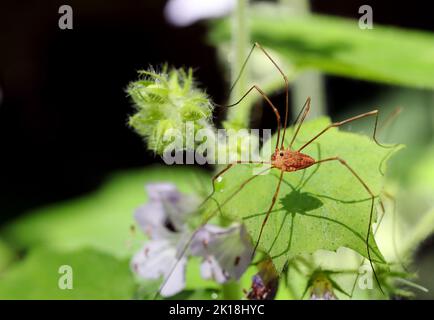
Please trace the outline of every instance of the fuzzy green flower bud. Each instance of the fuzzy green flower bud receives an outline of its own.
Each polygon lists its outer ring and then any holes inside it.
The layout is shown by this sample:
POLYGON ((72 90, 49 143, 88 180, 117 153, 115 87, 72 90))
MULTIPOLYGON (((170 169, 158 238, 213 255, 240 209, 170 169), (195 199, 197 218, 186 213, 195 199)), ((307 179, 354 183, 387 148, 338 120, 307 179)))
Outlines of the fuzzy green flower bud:
POLYGON ((129 119, 129 125, 140 135, 147 141, 148 148, 161 156, 165 149, 171 142, 169 139, 165 139, 166 132, 175 130, 182 135, 184 149, 189 149, 196 146, 187 146, 185 143, 187 130, 185 129, 188 122, 193 129, 195 135, 199 129, 209 129, 213 128, 212 121, 212 116, 213 106, 209 98, 205 92, 197 88, 194 82, 192 69, 190 67, 187 72, 182 69, 169 69, 165 65, 159 73, 153 70, 144 71, 140 71, 140 79, 129 84, 127 91, 134 103, 136 111, 129 119))

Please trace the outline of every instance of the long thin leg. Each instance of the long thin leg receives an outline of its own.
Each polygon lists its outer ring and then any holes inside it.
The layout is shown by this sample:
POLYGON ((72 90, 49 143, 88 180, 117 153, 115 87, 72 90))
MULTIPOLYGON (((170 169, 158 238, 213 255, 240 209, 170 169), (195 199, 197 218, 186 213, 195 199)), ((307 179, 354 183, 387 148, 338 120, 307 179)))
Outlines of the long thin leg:
POLYGON ((374 111, 367 112, 350 118, 339 122, 335 122, 331 124, 324 129, 316 135, 310 140, 301 147, 298 149, 298 153, 330 129, 336 127, 338 127, 353 121, 370 116, 375 116, 375 123, 373 133, 373 139, 377 144, 378 145, 385 148, 390 148, 395 146, 387 146, 380 144, 377 140, 376 136, 378 121, 378 115, 379 111, 377 110, 372 110, 374 111))
POLYGON ((252 254, 252 260, 254 256, 259 245, 259 242, 262 236, 263 231, 267 221, 274 206, 278 195, 279 193, 280 187, 283 177, 284 171, 281 171, 278 184, 276 188, 276 190, 273 196, 271 204, 266 214, 261 226, 260 232, 253 251, 252 254))
MULTIPOLYGON (((380 198, 379 202, 382 212, 382 214, 378 222, 374 231, 374 236, 376 235, 384 218, 386 212, 385 211, 385 207, 383 202, 380 198)), ((354 280, 350 295, 351 299, 352 298, 354 293, 357 282, 359 278, 359 274, 357 273, 355 280, 354 280)), ((363 266, 364 263, 366 258, 364 257, 362 257, 359 267, 359 268, 363 266)))
MULTIPOLYGON (((310 110, 311 99, 312 98, 308 97, 296 120, 295 119, 295 123, 297 123, 299 119, 301 119, 300 120, 289 145, 289 149, 291 149, 293 144, 306 117, 310 110)), ((283 146, 283 139, 282 141, 282 148, 283 146)))
POLYGON ((260 44, 256 42, 255 45, 257 47, 265 54, 283 77, 285 84, 285 116, 283 126, 282 145, 285 138, 286 130, 288 124, 289 104, 289 82, 286 75, 269 54, 260 44))
POLYGON ((256 89, 262 96, 266 101, 268 104, 272 109, 276 117, 277 125, 277 131, 278 137, 277 135, 276 149, 278 149, 281 127, 281 118, 278 110, 271 101, 265 93, 257 85, 253 85, 238 101, 230 105, 224 106, 222 107, 226 107, 228 108, 233 107, 237 105, 254 89, 256 89))
MULTIPOLYGON (((267 168, 263 170, 257 174, 253 175, 253 176, 246 180, 239 186, 237 190, 232 193, 228 198, 224 200, 222 204, 221 203, 220 208, 230 201, 233 197, 237 194, 250 182, 257 177, 261 175, 267 171, 272 169, 276 167, 270 166, 272 167, 267 168)), ((216 211, 216 210, 213 213, 213 215, 216 211)))
MULTIPOLYGON (((272 169, 274 167, 269 167, 254 175, 242 183, 236 191, 232 194, 220 205, 217 202, 217 207, 211 214, 206 217, 199 227, 195 230, 186 243, 182 249, 177 260, 160 287, 157 293, 155 294, 154 299, 156 299, 167 284, 169 280, 179 263, 181 259, 186 253, 190 245, 199 231, 215 216, 217 212, 221 210, 221 207, 225 205, 228 202, 245 187, 248 183, 268 170, 272 169)), ((228 170, 231 166, 229 166, 224 169, 228 170)), ((208 199, 211 197, 209 196, 206 198, 208 199)))
MULTIPOLYGON (((276 68, 282 76, 285 83, 285 114, 283 130, 283 142, 286 130, 289 111, 289 83, 288 79, 286 75, 270 55, 259 43, 255 42, 252 47, 244 63, 243 64, 237 77, 230 89, 230 93, 232 91, 239 80, 253 52, 256 47, 260 49, 272 63, 276 68)), ((235 104, 235 105, 239 103, 242 99, 235 104)), ((278 133, 280 136, 280 129, 278 133)), ((279 118, 280 120, 280 115, 279 118)))
POLYGON ((374 204, 375 196, 371 190, 362 178, 353 170, 351 166, 348 165, 346 161, 339 157, 332 157, 316 161, 315 164, 319 164, 324 162, 337 161, 346 167, 361 184, 364 188, 369 194, 371 198, 371 207, 369 216, 369 220, 367 233, 366 240, 367 253, 372 270, 377 283, 379 286, 380 290, 384 295, 384 293, 373 265, 370 251, 369 240, 371 232, 373 215, 374 204))
POLYGON ((199 208, 203 206, 214 194, 216 190, 215 189, 215 181, 219 178, 226 172, 235 165, 240 164, 270 164, 270 162, 264 161, 242 161, 238 160, 238 161, 229 164, 222 170, 215 175, 212 179, 212 186, 213 190, 212 191, 202 202, 199 207, 199 208))
POLYGON ((235 80, 231 86, 229 90, 229 94, 231 94, 234 88, 240 79, 242 74, 243 73, 252 54, 256 46, 256 43, 255 43, 250 50, 248 55, 247 55, 246 59, 243 64, 240 70, 238 75, 235 80))

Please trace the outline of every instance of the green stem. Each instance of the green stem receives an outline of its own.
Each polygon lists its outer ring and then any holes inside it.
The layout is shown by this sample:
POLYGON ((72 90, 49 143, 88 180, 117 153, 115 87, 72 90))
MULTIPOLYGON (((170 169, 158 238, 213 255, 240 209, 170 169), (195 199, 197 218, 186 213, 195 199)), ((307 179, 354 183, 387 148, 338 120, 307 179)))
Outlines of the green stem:
MULTIPOLYGON (((248 0, 237 0, 237 5, 232 18, 232 49, 231 78, 231 83, 233 83, 238 75, 247 56, 250 44, 249 28, 247 18, 248 0)), ((228 109, 227 120, 225 124, 225 128, 235 128, 233 129, 246 128, 249 126, 251 110, 252 105, 249 98, 246 98, 235 108, 228 109)), ((247 90, 248 80, 248 67, 240 77, 237 84, 231 94, 230 99, 231 102, 235 102, 243 96, 247 90)))
MULTIPOLYGON (((237 5, 233 16, 232 37, 232 54, 233 60, 231 72, 231 80, 234 81, 238 75, 246 58, 248 52, 249 42, 249 29, 247 25, 247 18, 246 14, 248 9, 248 0, 237 0, 237 5)), ((230 108, 228 111, 227 120, 225 124, 225 128, 247 128, 249 125, 251 108, 252 104, 245 100, 240 105, 235 108, 230 108)), ((235 281, 231 281, 222 285, 222 290, 223 298, 229 300, 240 300, 242 297, 242 290, 240 284, 235 281)), ((240 78, 230 97, 230 101, 238 100, 247 90, 248 77, 248 73, 244 72, 240 78)), ((226 222, 221 221, 223 225, 226 222)))
POLYGON ((314 70, 310 70, 306 71, 299 75, 293 83, 293 93, 292 98, 293 112, 293 116, 297 116, 306 101, 307 97, 311 97, 312 101, 312 105, 311 110, 308 116, 309 120, 326 114, 326 108, 325 97, 324 84, 323 77, 320 72, 314 70))
MULTIPOLYGON (((313 70, 302 72, 294 81, 292 87, 292 93, 293 117, 296 117, 309 95, 312 99, 312 107, 308 118, 314 118, 326 114, 325 94, 323 77, 320 72, 313 70)), ((280 0, 280 4, 290 6, 296 15, 303 15, 310 14, 310 5, 308 0, 280 0)))

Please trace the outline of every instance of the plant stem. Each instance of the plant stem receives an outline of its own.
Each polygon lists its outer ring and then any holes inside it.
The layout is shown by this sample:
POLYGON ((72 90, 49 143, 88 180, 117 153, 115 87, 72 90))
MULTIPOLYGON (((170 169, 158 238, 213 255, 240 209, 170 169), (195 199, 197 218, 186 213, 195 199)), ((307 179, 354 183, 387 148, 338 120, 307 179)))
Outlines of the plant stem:
MULTIPOLYGON (((247 55, 249 43, 249 29, 247 25, 247 20, 248 0, 237 0, 237 5, 234 12, 232 30, 232 53, 231 76, 232 83, 235 81, 242 67, 247 55)), ((235 108, 229 108, 225 125, 226 129, 232 128, 236 129, 241 128, 247 128, 249 125, 251 108, 252 104, 246 99, 235 108)), ((223 298, 229 300, 238 300, 242 298, 242 292, 240 284, 235 281, 231 281, 222 285, 222 290, 223 298)), ((248 72, 244 72, 239 79, 237 85, 231 93, 230 101, 232 102, 239 99, 247 91, 248 76, 248 72)), ((220 222, 224 224, 225 220, 220 222)))
MULTIPOLYGON (((309 95, 312 99, 313 106, 309 115, 308 118, 314 118, 326 114, 326 107, 324 85, 323 77, 320 72, 313 70, 309 70, 298 76, 294 81, 292 85, 292 109, 293 117, 295 118, 304 104, 309 95)), ((308 0, 280 0, 280 3, 291 7, 295 15, 303 15, 310 14, 310 5, 308 0)))
POLYGON ((296 117, 304 104, 308 96, 312 98, 312 107, 310 112, 307 118, 312 119, 326 114, 326 107, 324 87, 323 78, 320 72, 312 70, 309 70, 299 75, 293 83, 292 106, 293 104, 293 116, 296 117))
MULTIPOLYGON (((232 60, 231 67, 231 84, 235 81, 238 76, 247 56, 250 40, 247 15, 248 5, 248 0, 237 0, 237 5, 232 18, 232 48, 231 56, 232 60)), ((235 108, 228 109, 227 120, 225 126, 227 128, 235 128, 233 129, 245 128, 249 127, 251 109, 252 105, 249 98, 246 98, 235 108)), ((248 68, 244 71, 231 93, 230 100, 233 103, 242 97, 247 90, 248 78, 248 68)))

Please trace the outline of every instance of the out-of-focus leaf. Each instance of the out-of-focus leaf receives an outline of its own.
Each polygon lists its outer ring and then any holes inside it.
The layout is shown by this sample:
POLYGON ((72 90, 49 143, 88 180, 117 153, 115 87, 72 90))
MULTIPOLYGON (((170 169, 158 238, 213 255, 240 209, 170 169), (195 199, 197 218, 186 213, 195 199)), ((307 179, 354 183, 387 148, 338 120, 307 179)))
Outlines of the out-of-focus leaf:
POLYGON ((44 245, 60 250, 90 247, 121 257, 130 256, 142 244, 141 240, 143 239, 141 230, 136 230, 135 235, 131 233, 130 228, 135 222, 133 218, 134 210, 139 206, 147 201, 147 195, 144 189, 146 183, 161 181, 169 181, 175 183, 182 192, 199 193, 202 188, 202 183, 209 185, 209 176, 202 171, 186 167, 182 168, 173 166, 157 166, 143 170, 137 170, 117 174, 112 178, 97 191, 86 196, 32 211, 3 229, 2 234, 6 240, 18 247, 25 248, 44 245))
POLYGON ((426 213, 420 220, 417 224, 406 237, 405 247, 403 249, 403 255, 406 256, 414 252, 422 242, 434 233, 434 208, 426 213))
POLYGON ((12 260, 13 258, 13 252, 5 242, 0 239, 0 272, 2 272, 8 265, 12 260))
MULTIPOLYGON (((412 174, 411 173, 410 185, 416 188, 424 190, 432 194, 434 191, 434 145, 425 148, 425 152, 414 164, 410 169, 412 174)), ((434 200, 434 194, 433 196, 433 202, 434 200)))
POLYGON ((405 236, 400 238, 402 246, 401 252, 404 257, 411 255, 425 239, 434 233, 434 146, 430 146, 425 148, 423 156, 419 154, 419 158, 408 168, 409 172, 409 182, 406 189, 402 193, 402 199, 400 199, 401 209, 401 215, 406 215, 402 217, 406 223, 406 229, 405 236), (404 202, 407 205, 411 204, 411 206, 404 206, 404 202), (422 204, 412 202, 418 201, 422 204), (420 210, 417 211, 413 210, 416 208, 420 210), (409 199, 406 197, 412 197, 409 199))
POLYGON ((0 299, 132 299, 135 289, 134 280, 127 260, 122 261, 104 253, 89 249, 64 253, 43 249, 34 249, 23 262, 17 264, 0 278, 0 299), (59 273, 59 268, 64 265, 72 267, 72 289, 59 289, 59 279, 65 273, 59 273))
MULTIPOLYGON (((261 5, 252 7, 250 11, 251 38, 266 47, 272 49, 300 71, 308 69, 316 69, 331 74, 372 81, 425 88, 434 88, 434 35, 427 32, 413 31, 374 24, 374 29, 359 29, 357 20, 351 20, 327 16, 313 15, 295 16, 279 6, 267 6, 261 5)), ((221 43, 230 39, 230 23, 227 19, 222 22, 215 24, 211 36, 213 43, 221 43)))

